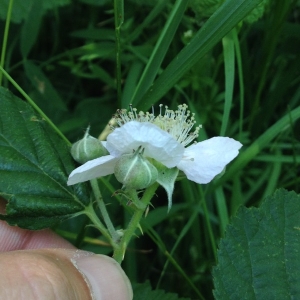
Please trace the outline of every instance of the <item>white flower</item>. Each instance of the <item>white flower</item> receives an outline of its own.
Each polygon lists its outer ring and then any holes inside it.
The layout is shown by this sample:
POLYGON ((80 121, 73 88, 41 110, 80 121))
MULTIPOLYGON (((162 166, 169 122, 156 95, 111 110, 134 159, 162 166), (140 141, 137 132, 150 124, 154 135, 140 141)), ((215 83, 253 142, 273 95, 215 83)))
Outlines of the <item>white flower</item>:
POLYGON ((156 118, 153 114, 136 113, 136 109, 132 109, 129 113, 123 110, 119 111, 116 120, 120 127, 114 129, 112 133, 108 135, 107 142, 103 142, 104 146, 110 154, 87 162, 73 171, 69 176, 68 185, 74 184, 114 173, 114 168, 119 158, 124 154, 134 153, 140 146, 144 150, 143 156, 147 158, 152 158, 168 168, 176 167, 184 172, 188 179, 201 184, 210 182, 217 174, 221 173, 226 165, 238 155, 238 150, 242 147, 241 143, 231 138, 225 137, 215 137, 202 142, 195 143, 185 148, 185 146, 191 143, 198 135, 199 127, 193 132, 189 133, 195 122, 193 116, 191 117, 186 105, 181 105, 176 112, 166 109, 164 116, 160 113, 156 118))

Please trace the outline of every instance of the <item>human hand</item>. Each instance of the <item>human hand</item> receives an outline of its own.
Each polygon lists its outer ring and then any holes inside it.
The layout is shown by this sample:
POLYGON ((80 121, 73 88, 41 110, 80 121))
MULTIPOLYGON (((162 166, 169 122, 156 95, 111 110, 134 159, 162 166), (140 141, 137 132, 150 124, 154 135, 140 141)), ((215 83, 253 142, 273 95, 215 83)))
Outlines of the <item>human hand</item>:
MULTIPOLYGON (((119 265, 112 259, 103 255, 96 255, 92 253, 79 250, 66 241, 49 230, 31 231, 9 226, 4 222, 0 221, 0 299, 7 299, 11 300, 18 299, 35 299, 42 300, 57 299, 72 300, 77 299, 86 300, 90 299, 115 300, 123 300, 132 299, 132 289, 129 280, 119 265)), ((4 203, 0 201, 0 209, 3 213, 4 203)))

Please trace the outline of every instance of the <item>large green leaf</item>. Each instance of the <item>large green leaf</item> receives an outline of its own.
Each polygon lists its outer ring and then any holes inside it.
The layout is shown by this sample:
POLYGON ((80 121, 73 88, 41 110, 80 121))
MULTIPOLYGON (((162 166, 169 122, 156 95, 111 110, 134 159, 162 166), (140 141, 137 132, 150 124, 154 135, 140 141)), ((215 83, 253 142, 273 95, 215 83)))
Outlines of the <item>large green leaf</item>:
POLYGON ((75 167, 69 152, 69 147, 39 115, 25 102, 16 97, 6 89, 0 87, 0 195, 9 201, 6 207, 6 215, 0 215, 1 219, 6 220, 9 224, 31 229, 39 229, 51 226, 60 221, 83 211, 90 201, 85 185, 77 185, 69 188, 66 183, 68 175, 75 167))
POLYGON ((277 191, 274 195, 267 198, 263 203, 260 208, 241 208, 227 229, 226 237, 221 240, 220 247, 218 254, 218 264, 213 273, 214 277, 215 290, 214 292, 216 299, 239 299, 262 299, 266 300, 270 299, 300 299, 300 196, 294 193, 282 189, 277 191))
POLYGON ((139 103, 135 102, 134 105, 138 105, 139 109, 146 111, 171 89, 182 76, 192 67, 196 64, 198 60, 206 54, 215 45, 234 27, 248 15, 262 0, 226 0, 221 6, 208 20, 197 33, 188 45, 186 45, 161 74, 147 92, 139 103))

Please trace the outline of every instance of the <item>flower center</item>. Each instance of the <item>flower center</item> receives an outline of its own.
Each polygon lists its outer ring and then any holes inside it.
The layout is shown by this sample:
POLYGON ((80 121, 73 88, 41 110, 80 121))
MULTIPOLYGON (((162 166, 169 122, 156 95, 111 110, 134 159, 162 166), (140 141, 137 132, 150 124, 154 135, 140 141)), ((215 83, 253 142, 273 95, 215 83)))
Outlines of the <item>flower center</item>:
MULTIPOLYGON (((176 111, 171 110, 166 106, 163 114, 163 106, 161 103, 160 106, 159 116, 155 116, 154 109, 152 109, 152 113, 146 112, 145 114, 143 111, 137 112, 137 109, 130 106, 130 111, 123 109, 118 110, 114 116, 115 121, 120 127, 126 123, 131 122, 129 121, 147 122, 153 123, 163 130, 167 132, 176 140, 184 146, 189 144, 198 137, 199 130, 202 126, 198 125, 192 133, 191 131, 196 122, 193 114, 191 114, 186 104, 179 105, 176 111)), ((112 129, 115 128, 111 125, 112 129)))

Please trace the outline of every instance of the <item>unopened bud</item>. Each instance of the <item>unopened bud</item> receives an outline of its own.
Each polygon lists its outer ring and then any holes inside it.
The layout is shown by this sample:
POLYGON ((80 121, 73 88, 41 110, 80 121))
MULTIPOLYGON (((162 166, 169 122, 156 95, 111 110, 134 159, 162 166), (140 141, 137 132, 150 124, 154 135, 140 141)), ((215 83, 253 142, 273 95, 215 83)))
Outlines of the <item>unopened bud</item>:
POLYGON ((146 188, 151 185, 156 181, 158 176, 158 172, 156 168, 145 158, 143 156, 139 148, 135 153, 131 154, 126 154, 122 155, 118 161, 115 166, 114 173, 118 181, 128 188, 133 189, 142 189, 146 188))
POLYGON ((89 128, 88 127, 87 131, 82 139, 72 145, 71 150, 71 154, 74 159, 78 162, 82 164, 86 163, 86 162, 108 154, 108 152, 104 146, 103 145, 101 141, 89 135, 88 132, 89 128))

